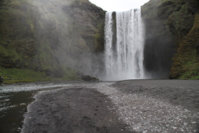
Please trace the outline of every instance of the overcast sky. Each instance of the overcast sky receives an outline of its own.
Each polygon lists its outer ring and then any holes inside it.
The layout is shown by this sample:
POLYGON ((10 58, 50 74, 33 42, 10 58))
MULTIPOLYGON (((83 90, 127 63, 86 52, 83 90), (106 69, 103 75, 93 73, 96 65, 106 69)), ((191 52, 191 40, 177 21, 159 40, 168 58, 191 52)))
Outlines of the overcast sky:
POLYGON ((144 4, 145 3, 149 1, 150 0, 88 0, 90 1, 96 5, 102 8, 107 11, 124 11, 132 9, 138 8, 144 4))

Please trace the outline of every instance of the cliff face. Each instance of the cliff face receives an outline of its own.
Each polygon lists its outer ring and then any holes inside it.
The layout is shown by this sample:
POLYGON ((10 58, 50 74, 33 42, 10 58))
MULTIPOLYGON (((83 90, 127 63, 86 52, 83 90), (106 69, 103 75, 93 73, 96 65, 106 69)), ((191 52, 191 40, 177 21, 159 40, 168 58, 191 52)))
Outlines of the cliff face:
POLYGON ((199 74, 198 67, 199 69, 198 62, 199 64, 198 51, 198 33, 197 26, 198 22, 197 21, 199 2, 196 0, 151 0, 142 7, 142 13, 145 21, 146 27, 145 60, 145 66, 148 71, 154 73, 158 72, 157 77, 162 76, 160 77, 166 78, 170 77, 171 78, 176 78, 189 79, 191 78, 196 79, 199 74))
POLYGON ((173 65, 172 65, 170 74, 171 78, 190 79, 199 79, 199 14, 198 12, 195 16, 194 23, 191 29, 179 42, 177 52, 174 57, 173 60, 173 65))
POLYGON ((44 72, 47 76, 62 77, 65 75, 70 75, 74 72, 73 69, 76 71, 88 73, 91 69, 97 67, 92 65, 91 66, 93 60, 97 62, 98 56, 103 49, 104 35, 104 18, 105 12, 101 9, 90 3, 86 0, 66 0, 68 1, 60 0, 49 0, 48 2, 37 0, 32 1, 30 0, 1 0, 0 5, 0 66, 1 68, 0 77, 3 70, 10 68, 11 69, 15 68, 20 69, 28 69, 39 72, 44 72), (82 67, 83 72, 79 71, 82 67), (82 60, 86 58, 88 60, 82 60))

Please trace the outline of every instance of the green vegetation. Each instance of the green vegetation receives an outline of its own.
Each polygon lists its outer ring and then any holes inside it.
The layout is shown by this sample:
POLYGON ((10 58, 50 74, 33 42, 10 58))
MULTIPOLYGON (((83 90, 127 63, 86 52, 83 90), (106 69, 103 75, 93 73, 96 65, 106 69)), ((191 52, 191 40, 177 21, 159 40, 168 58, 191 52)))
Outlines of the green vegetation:
POLYGON ((23 9, 24 8, 30 6, 24 0, 20 1, 14 0, 12 1, 6 1, 3 3, 5 4, 0 6, 0 56, 0 66, 7 68, 25 68, 23 67, 29 68, 33 68, 34 66, 33 60, 34 56, 36 53, 36 42, 33 31, 32 30, 31 25, 33 25, 33 20, 30 19, 31 15, 31 11, 27 9, 26 13, 23 9))
POLYGON ((171 69, 171 78, 190 79, 199 79, 199 52, 198 48, 199 38, 199 15, 198 12, 195 16, 194 24, 192 28, 188 34, 183 38, 179 45, 179 47, 175 56, 173 60, 173 65, 171 69))
MULTIPOLYGON (((165 45, 171 49, 166 54, 173 50, 175 54, 171 63, 169 64, 170 72, 170 78, 175 79, 199 79, 199 22, 199 14, 198 16, 199 8, 199 0, 151 0, 141 8, 144 16, 145 20, 150 23, 155 24, 157 30, 152 34, 157 38, 162 38, 162 40, 170 39, 172 35, 173 38, 165 45), (159 24, 155 23, 159 22, 159 24)), ((165 43, 161 42, 158 42, 160 45, 165 43)), ((151 28, 150 24, 148 28, 151 28)), ((155 41, 152 43, 157 43, 155 41)), ((157 45, 153 45, 157 47, 157 45)))
POLYGON ((4 68, 0 67, 0 75, 3 79, 3 83, 6 84, 10 84, 22 82, 24 83, 27 82, 34 82, 41 81, 39 82, 46 81, 59 81, 72 80, 76 80, 80 79, 75 72, 71 70, 70 73, 68 70, 67 73, 62 77, 55 77, 47 76, 45 72, 40 72, 29 69, 25 69, 11 68, 4 68))
MULTIPOLYGON (((95 52, 99 52, 104 51, 104 21, 102 21, 102 22, 98 24, 97 29, 98 27, 98 32, 95 33, 95 38, 94 36, 95 40, 95 52)), ((102 20, 104 20, 103 18, 102 20)))
POLYGON ((0 73, 1 77, 3 77, 5 85, 6 84, 21 82, 28 82, 45 81, 50 80, 50 78, 46 76, 44 72, 36 72, 32 70, 26 69, 9 68, 5 69, 6 68, 0 68, 0 73))
MULTIPOLYGON (((42 59, 36 57, 39 55, 38 49, 39 51, 39 41, 38 43, 35 36, 36 32, 34 31, 36 26, 35 18, 32 10, 32 6, 28 2, 27 0, 13 0, 9 1, 3 1, 0 7, 0 63, 0 76, 2 76, 4 80, 4 83, 28 82, 43 81, 53 79, 46 76, 44 69, 40 64, 36 63, 42 59)), ((48 53, 44 56, 49 56, 48 53)), ((46 66, 48 65, 50 64, 46 64, 46 66)), ((64 77, 59 77, 62 78, 64 77)))
MULTIPOLYGON (((62 33, 62 31, 58 31, 59 22, 54 25, 49 20, 48 22, 43 20, 43 16, 39 13, 38 9, 28 0, 1 0, 0 3, 0 74, 4 79, 4 83, 29 82, 55 80, 79 80, 81 75, 76 73, 79 73, 67 65, 68 62, 64 60, 59 60, 59 56, 63 56, 74 55, 78 52, 81 57, 81 54, 91 52, 98 52, 103 51, 103 27, 104 11, 91 4, 87 0, 75 1, 71 0, 71 7, 62 6, 66 8, 66 13, 61 20, 71 26, 67 26, 66 32, 62 33), (60 37, 65 36, 65 40, 60 41, 60 37), (82 14, 78 13, 74 15, 80 8, 82 14), (60 48, 64 55, 60 54, 60 48), (66 46, 62 47, 59 45, 68 45, 66 46), (82 20, 79 21, 80 17, 82 20)), ((54 18, 52 14, 52 21, 58 21, 54 18)), ((73 62, 73 59, 71 58, 69 63, 73 62)), ((76 55, 75 58, 79 58, 76 55)), ((68 59, 69 57, 65 57, 68 59)))

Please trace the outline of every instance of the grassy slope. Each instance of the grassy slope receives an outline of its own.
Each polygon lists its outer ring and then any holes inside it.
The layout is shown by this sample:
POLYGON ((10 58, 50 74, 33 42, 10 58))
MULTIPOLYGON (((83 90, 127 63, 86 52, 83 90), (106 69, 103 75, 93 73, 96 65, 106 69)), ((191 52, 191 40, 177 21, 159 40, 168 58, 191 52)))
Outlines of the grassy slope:
POLYGON ((188 0, 190 1, 182 0, 162 0, 163 3, 159 10, 163 10, 164 11, 166 9, 166 11, 168 15, 167 20, 167 24, 171 32, 176 39, 177 49, 176 53, 174 56, 172 61, 172 65, 170 71, 170 78, 175 79, 199 79, 199 52, 197 47, 199 40, 198 41, 199 35, 199 31, 198 24, 199 26, 198 17, 198 10, 199 2, 196 0, 188 0), (168 8, 163 9, 166 5, 167 7, 168 8))
POLYGON ((25 69, 11 68, 4 68, 0 67, 0 75, 3 77, 4 81, 3 83, 6 84, 10 84, 22 82, 24 83, 27 82, 48 81, 57 81, 72 80, 76 80, 80 79, 75 73, 71 71, 69 74, 69 72, 62 77, 55 77, 47 76, 45 72, 40 72, 29 69, 25 69))
POLYGON ((173 77, 177 77, 181 79, 199 79, 199 41, 199 14, 198 12, 195 16, 195 19, 194 24, 192 28, 189 32, 182 40, 179 45, 179 47, 175 56, 173 60, 173 65, 171 69, 171 76, 173 77))
POLYGON ((36 72, 32 70, 28 69, 24 69, 10 68, 0 68, 0 74, 3 78, 4 79, 4 83, 7 84, 21 82, 29 82, 42 81, 46 81, 50 79, 50 78, 45 75, 45 73, 40 72, 36 72))

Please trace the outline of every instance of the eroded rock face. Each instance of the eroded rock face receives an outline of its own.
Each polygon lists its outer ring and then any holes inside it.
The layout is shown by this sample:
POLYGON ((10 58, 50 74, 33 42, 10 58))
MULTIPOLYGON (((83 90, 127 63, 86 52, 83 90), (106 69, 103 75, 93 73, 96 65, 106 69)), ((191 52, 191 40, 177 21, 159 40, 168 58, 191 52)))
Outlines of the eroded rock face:
MULTIPOLYGON (((181 56, 182 58, 186 58, 184 54, 177 52, 180 48, 180 42, 182 42, 184 37, 188 35, 190 31, 193 27, 194 19, 198 11, 198 5, 199 5, 197 0, 188 0, 190 1, 182 0, 151 0, 142 7, 142 11, 146 26, 146 34, 145 57, 145 66, 148 71, 152 73, 157 73, 154 76, 166 78, 170 77, 173 78, 182 78, 186 71, 173 72, 173 68, 182 70, 187 63, 184 59, 183 63, 180 65, 175 65, 177 62, 176 57, 181 56), (174 56, 174 61, 171 60, 174 56), (172 66, 172 70, 170 70, 171 68, 172 66)), ((195 46, 189 46, 192 47, 190 51, 194 52, 195 46)), ((186 76, 183 78, 190 78, 193 76, 187 77, 186 76)), ((188 45, 192 45, 191 41, 188 45)), ((192 60, 190 56, 188 60, 192 60)), ((193 36, 192 39, 196 39, 193 36)), ((188 71, 190 70, 185 70, 188 71)))

